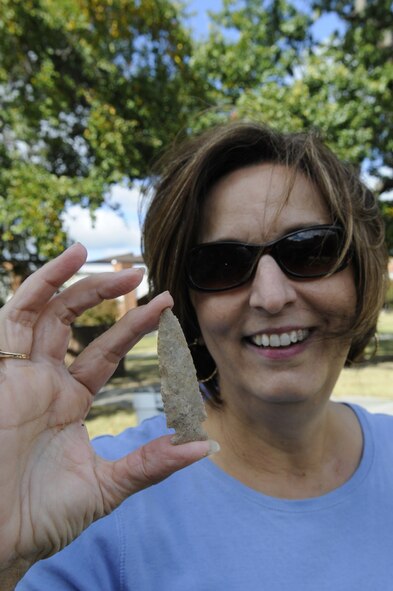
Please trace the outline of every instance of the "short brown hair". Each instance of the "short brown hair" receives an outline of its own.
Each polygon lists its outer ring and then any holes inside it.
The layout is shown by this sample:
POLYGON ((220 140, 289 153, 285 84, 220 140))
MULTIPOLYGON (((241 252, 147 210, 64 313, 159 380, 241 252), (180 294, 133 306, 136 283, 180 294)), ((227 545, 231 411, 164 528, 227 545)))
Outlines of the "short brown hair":
MULTIPOLYGON (((232 171, 252 165, 267 162, 284 165, 293 171, 300 171, 317 187, 326 203, 334 221, 344 228, 346 235, 346 249, 352 248, 357 292, 357 311, 351 330, 352 340, 347 362, 351 362, 359 358, 375 331, 380 310, 384 302, 387 274, 387 256, 384 227, 377 201, 371 191, 362 183, 356 170, 338 159, 315 133, 282 133, 256 123, 235 122, 213 128, 192 139, 173 147, 159 164, 158 179, 145 218, 143 230, 143 256, 148 269, 152 296, 168 288, 174 299, 174 311, 181 323, 188 342, 192 343, 200 334, 197 318, 191 303, 185 277, 186 256, 190 248, 196 243, 204 200, 209 191, 218 180, 232 171)), ((191 347, 199 378, 203 379, 210 374, 215 365, 207 350, 202 352, 200 347, 191 347)), ((219 399, 213 383, 209 389, 213 397, 219 399)))

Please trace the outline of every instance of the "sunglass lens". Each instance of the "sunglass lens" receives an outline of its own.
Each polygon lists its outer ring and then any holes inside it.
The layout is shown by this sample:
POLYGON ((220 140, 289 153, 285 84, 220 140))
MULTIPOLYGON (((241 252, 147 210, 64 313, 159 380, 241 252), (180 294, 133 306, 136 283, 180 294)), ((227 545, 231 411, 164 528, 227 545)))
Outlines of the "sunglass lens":
POLYGON ((329 229, 325 228, 317 229, 316 228, 295 233, 287 238, 277 245, 278 255, 281 263, 289 273, 299 277, 316 277, 325 275, 333 271, 340 255, 342 244, 342 234, 337 227, 329 229))
POLYGON ((189 277, 193 285, 202 289, 211 290, 223 290, 231 288, 246 282, 252 270, 255 254, 247 247, 240 244, 222 244, 206 245, 195 248, 191 253, 188 264, 189 277))

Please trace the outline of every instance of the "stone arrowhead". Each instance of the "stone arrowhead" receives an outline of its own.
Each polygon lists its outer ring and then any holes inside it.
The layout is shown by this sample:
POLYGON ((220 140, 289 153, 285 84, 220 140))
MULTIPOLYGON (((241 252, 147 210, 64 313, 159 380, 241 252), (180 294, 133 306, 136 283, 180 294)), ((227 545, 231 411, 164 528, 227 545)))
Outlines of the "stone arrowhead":
POLYGON ((173 438, 173 443, 177 444, 208 439, 208 435, 202 428, 201 424, 207 417, 202 396, 200 392, 194 364, 184 334, 176 317, 168 307, 162 312, 159 323, 158 338, 158 354, 161 379, 161 393, 168 426, 174 428, 176 432, 173 438))

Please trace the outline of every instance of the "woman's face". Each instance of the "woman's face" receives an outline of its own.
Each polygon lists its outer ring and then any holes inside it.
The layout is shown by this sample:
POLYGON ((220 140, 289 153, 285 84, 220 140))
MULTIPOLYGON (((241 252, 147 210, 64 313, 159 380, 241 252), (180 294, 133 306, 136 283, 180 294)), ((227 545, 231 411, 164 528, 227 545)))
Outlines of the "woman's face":
MULTIPOLYGON (((246 284, 228 291, 212 293, 190 292, 205 343, 217 365, 221 395, 224 400, 240 405, 259 400, 276 403, 327 400, 346 359, 350 339, 337 336, 337 331, 347 326, 355 313, 356 295, 352 268, 348 267, 332 276, 310 280, 297 280, 287 277, 270 255, 260 257, 255 276, 246 284), (298 335, 298 342, 292 343, 294 334, 298 335)), ((274 240, 292 231, 309 226, 332 223, 325 205, 316 187, 300 173, 296 175, 288 198, 283 205, 290 181, 286 167, 267 163, 236 170, 217 182, 208 195, 204 206, 199 241, 231 240, 260 244, 274 240)))

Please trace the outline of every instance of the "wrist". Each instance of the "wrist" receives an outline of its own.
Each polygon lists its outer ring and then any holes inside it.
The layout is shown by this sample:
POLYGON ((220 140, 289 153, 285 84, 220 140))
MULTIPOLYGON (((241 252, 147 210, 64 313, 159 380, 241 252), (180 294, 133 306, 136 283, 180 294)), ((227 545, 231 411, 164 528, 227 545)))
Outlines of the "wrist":
POLYGON ((9 566, 3 569, 0 569, 1 591, 14 591, 17 584, 23 577, 32 565, 33 563, 21 559, 9 566))

